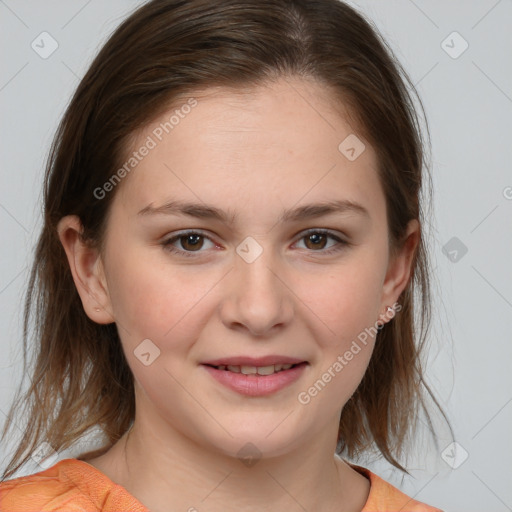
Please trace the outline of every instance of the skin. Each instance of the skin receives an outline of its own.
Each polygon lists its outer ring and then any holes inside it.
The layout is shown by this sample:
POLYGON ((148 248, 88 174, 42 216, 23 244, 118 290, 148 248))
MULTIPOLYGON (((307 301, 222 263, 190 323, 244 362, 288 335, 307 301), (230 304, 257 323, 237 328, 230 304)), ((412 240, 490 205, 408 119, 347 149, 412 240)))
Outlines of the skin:
MULTIPOLYGON (((369 495, 369 481, 335 454, 340 411, 360 383, 373 351, 374 338, 305 406, 298 401, 297 394, 308 389, 348 349, 359 333, 383 317, 387 306, 394 304, 410 278, 412 257, 418 241, 419 227, 417 220, 409 223, 407 241, 396 257, 390 258, 385 198, 377 174, 377 158, 370 144, 356 160, 350 162, 337 148, 348 135, 358 132, 320 84, 302 79, 284 78, 245 94, 226 89, 213 89, 194 95, 199 104, 117 185, 107 228, 103 254, 81 243, 78 234, 81 229, 78 217, 66 216, 57 226, 85 312, 95 323, 117 323, 124 351, 135 378, 136 416, 132 429, 104 454, 87 461, 126 489, 154 512, 173 510, 277 510, 361 511, 369 495), (301 377, 283 390, 265 397, 246 397, 218 384, 199 363, 214 358, 238 355, 262 356, 271 353, 301 358, 309 363, 301 377), (207 203, 238 215, 233 227, 217 220, 167 215, 137 215, 146 205, 160 206, 170 199, 207 203), (287 223, 276 223, 283 210, 334 199, 350 199, 366 207, 369 218, 352 211, 287 223), (197 229, 210 238, 200 238, 199 250, 179 239, 172 244, 176 249, 193 253, 192 258, 171 253, 161 243, 185 229, 197 229), (147 367, 133 353, 143 339, 151 339, 161 354, 147 367), (248 235, 264 250, 256 260, 248 264, 235 250, 248 235), (344 246, 331 237, 317 248, 303 232, 313 228, 326 229, 350 243, 344 246), (250 441, 262 455, 251 468, 241 463, 236 453, 250 441), (341 249, 329 255, 321 254, 336 245, 341 249)), ((134 135, 133 150, 141 146, 149 133, 171 114, 167 113, 134 135)))

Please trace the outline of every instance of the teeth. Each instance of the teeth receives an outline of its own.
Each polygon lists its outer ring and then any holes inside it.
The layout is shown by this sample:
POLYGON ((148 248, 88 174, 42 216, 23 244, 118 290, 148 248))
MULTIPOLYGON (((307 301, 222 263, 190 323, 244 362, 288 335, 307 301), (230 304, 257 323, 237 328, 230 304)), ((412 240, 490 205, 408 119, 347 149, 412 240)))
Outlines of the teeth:
POLYGON ((271 375, 280 371, 290 369, 294 364, 279 364, 275 365, 271 365, 262 367, 249 366, 221 365, 216 368, 220 370, 225 370, 236 373, 241 373, 247 375, 253 375, 257 374, 262 376, 271 375))
POLYGON ((271 366, 259 367, 258 366, 257 370, 258 375, 270 375, 274 373, 274 372, 279 370, 273 366, 275 365, 269 365, 271 366))

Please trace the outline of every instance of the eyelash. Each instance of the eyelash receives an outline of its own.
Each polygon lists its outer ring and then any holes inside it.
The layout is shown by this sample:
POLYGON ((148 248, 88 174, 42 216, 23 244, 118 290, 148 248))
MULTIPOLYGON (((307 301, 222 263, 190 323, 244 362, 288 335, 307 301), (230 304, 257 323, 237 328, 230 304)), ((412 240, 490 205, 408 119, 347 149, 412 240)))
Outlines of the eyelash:
MULTIPOLYGON (((184 231, 162 242, 162 246, 169 252, 187 257, 196 257, 196 255, 205 251, 187 251, 179 250, 171 244, 173 243, 181 238, 192 235, 198 235, 209 240, 214 243, 212 239, 199 231, 184 231)), ((311 229, 306 231, 304 235, 300 237, 298 241, 303 239, 310 235, 315 234, 327 235, 330 238, 338 242, 338 244, 327 250, 317 250, 319 251, 310 250, 314 253, 318 252, 324 255, 330 255, 340 251, 350 244, 327 230, 321 229, 311 229)))

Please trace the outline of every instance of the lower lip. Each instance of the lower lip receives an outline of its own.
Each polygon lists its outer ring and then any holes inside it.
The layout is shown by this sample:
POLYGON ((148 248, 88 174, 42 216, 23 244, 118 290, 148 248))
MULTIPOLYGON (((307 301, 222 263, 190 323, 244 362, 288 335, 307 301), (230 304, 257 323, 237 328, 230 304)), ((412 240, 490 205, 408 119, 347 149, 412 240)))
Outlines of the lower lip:
POLYGON ((295 382, 304 372, 307 363, 302 363, 287 370, 283 370, 271 375, 247 375, 226 370, 220 370, 211 366, 203 365, 206 370, 219 382, 232 390, 244 395, 251 396, 265 396, 276 392, 295 382))

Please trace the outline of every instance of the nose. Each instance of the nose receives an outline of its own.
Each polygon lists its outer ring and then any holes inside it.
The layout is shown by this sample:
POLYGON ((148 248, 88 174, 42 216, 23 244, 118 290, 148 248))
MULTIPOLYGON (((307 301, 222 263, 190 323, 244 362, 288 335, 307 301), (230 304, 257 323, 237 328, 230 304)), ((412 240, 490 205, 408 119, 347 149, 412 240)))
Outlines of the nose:
POLYGON ((272 334, 278 328, 283 328, 291 322, 294 312, 293 293, 280 266, 272 256, 270 249, 265 249, 255 261, 248 262, 237 254, 233 271, 229 273, 230 286, 226 287, 226 294, 220 310, 223 323, 230 329, 245 330, 255 336, 262 337, 272 334))

